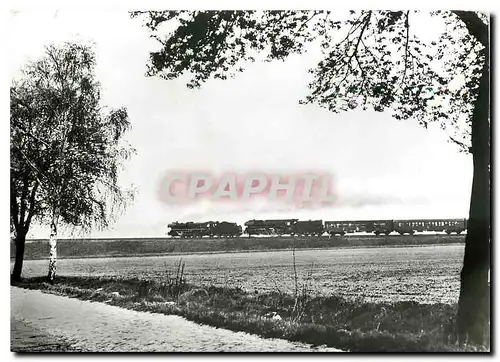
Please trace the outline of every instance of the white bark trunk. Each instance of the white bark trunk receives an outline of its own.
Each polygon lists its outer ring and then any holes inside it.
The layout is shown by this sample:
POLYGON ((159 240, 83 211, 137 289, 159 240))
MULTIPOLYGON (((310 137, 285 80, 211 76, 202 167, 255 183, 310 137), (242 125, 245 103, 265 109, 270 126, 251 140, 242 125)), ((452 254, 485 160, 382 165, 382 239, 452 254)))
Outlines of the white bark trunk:
POLYGON ((51 228, 49 242, 50 247, 49 254, 49 259, 48 280, 51 283, 53 283, 55 278, 56 272, 57 250, 57 218, 54 218, 51 223, 51 228))

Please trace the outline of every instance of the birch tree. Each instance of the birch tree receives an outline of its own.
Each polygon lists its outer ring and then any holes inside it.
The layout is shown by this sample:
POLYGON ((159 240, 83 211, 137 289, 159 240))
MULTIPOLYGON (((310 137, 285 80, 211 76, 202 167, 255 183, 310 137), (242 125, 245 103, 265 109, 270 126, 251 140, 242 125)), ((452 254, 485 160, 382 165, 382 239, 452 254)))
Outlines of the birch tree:
POLYGON ((90 47, 75 43, 66 43, 59 46, 48 46, 42 58, 23 69, 21 77, 13 82, 11 89, 11 221, 16 231, 16 259, 13 275, 13 280, 20 280, 25 238, 33 217, 40 223, 48 225, 50 230, 49 242, 50 248, 47 281, 54 282, 56 271, 58 229, 62 224, 88 230, 92 228, 105 228, 132 198, 133 194, 121 188, 118 181, 118 173, 123 163, 135 152, 122 138, 130 126, 126 109, 108 109, 101 105, 100 85, 95 76, 96 57, 90 47))
POLYGON ((489 53, 489 17, 484 14, 466 11, 436 11, 427 15, 427 21, 440 18, 445 30, 430 41, 419 36, 415 25, 423 14, 415 11, 351 11, 343 16, 327 11, 151 11, 130 13, 132 17, 141 17, 153 38, 158 41, 159 49, 151 52, 146 75, 172 79, 184 74, 191 75, 187 87, 198 88, 209 79, 226 79, 244 71, 245 65, 261 57, 267 61, 286 59, 290 54, 300 54, 317 45, 321 50, 322 58, 311 72, 310 94, 301 103, 319 105, 337 113, 359 108, 389 113, 398 119, 412 119, 427 127, 429 122, 437 122, 450 133, 450 141, 458 145, 461 151, 472 153, 474 170, 458 311, 458 334, 461 341, 482 344, 489 335, 489 299, 488 272, 490 265, 490 196, 489 53))

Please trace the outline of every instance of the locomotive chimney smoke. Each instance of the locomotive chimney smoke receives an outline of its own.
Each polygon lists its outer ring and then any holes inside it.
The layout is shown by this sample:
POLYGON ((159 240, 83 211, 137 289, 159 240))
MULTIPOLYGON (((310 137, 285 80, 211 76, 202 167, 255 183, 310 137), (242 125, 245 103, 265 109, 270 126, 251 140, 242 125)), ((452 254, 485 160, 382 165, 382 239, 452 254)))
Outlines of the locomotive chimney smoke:
POLYGON ((272 201, 278 199, 278 191, 283 189, 286 193, 285 201, 291 202, 293 199, 295 188, 295 178, 292 176, 288 177, 288 182, 282 183, 280 181, 280 175, 276 175, 272 177, 270 190, 269 193, 269 197, 272 201))
POLYGON ((242 200, 248 200, 251 194, 257 194, 261 192, 266 188, 267 182, 266 178, 264 174, 253 174, 245 176, 245 180, 242 195, 242 200), (255 181, 258 183, 254 186, 255 181))
POLYGON ((195 173, 191 175, 191 177, 188 192, 188 200, 194 200, 197 194, 202 194, 206 192, 211 188, 212 184, 210 176, 206 174, 202 173, 195 173), (204 182, 199 186, 200 181, 204 182))
POLYGON ((237 200, 236 178, 235 175, 224 175, 220 180, 217 188, 212 197, 213 200, 217 200, 222 198, 228 196, 231 201, 237 200))

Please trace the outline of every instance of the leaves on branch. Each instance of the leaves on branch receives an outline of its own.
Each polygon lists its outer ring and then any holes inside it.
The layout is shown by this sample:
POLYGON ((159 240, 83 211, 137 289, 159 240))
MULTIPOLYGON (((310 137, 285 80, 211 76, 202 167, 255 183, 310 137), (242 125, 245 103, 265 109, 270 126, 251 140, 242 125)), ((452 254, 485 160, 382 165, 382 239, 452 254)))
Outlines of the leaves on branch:
POLYGON ((107 110, 100 105, 100 86, 95 77, 95 55, 90 47, 73 43, 66 43, 60 46, 47 46, 44 57, 24 68, 21 77, 13 82, 11 90, 11 219, 18 229, 28 229, 32 216, 41 221, 55 214, 66 224, 86 228, 93 226, 105 227, 109 224, 114 207, 124 207, 128 196, 118 186, 118 173, 121 162, 132 154, 130 146, 123 144, 122 137, 130 126, 126 109, 107 110))
POLYGON ((410 11, 351 11, 339 20, 334 20, 331 11, 150 11, 132 13, 131 16, 144 19, 145 25, 162 47, 151 54, 147 74, 173 80, 183 74, 190 74, 192 78, 187 87, 195 88, 211 78, 225 79, 242 70, 247 62, 255 61, 259 53, 267 61, 284 59, 294 53, 303 53, 307 43, 319 44, 324 57, 311 72, 313 79, 309 86, 311 92, 301 104, 315 103, 334 112, 340 112, 357 108, 389 111, 398 119, 414 118, 426 128, 429 122, 438 122, 464 144, 469 143, 472 106, 477 96, 478 77, 485 60, 481 45, 488 36, 487 18, 482 14, 454 11, 436 11, 429 15, 442 18, 446 25, 446 31, 429 42, 419 38, 412 26, 412 18, 422 14, 410 11), (169 28, 167 34, 162 30, 169 28))

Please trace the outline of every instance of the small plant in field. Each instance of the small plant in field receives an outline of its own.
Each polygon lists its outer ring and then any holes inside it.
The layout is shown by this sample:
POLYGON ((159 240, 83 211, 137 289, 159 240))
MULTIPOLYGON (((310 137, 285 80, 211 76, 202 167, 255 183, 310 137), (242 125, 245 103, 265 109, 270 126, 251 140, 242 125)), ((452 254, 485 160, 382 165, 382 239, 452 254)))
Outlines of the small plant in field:
POLYGON ((88 265, 87 270, 87 275, 88 277, 92 277, 94 275, 95 269, 92 265, 88 265))
POLYGON ((177 300, 182 292, 187 291, 187 283, 186 279, 184 275, 185 266, 185 262, 182 261, 182 258, 180 258, 177 265, 176 269, 175 276, 173 276, 168 268, 166 270, 164 282, 161 285, 161 295, 165 297, 168 296, 172 297, 177 300))
POLYGON ((280 300, 284 300, 285 296, 286 298, 286 293, 280 288, 276 280, 274 278, 273 280, 275 291, 278 295, 280 300))
POLYGON ((154 292, 155 292, 165 299, 173 299, 178 300, 180 295, 188 289, 188 285, 184 275, 185 265, 181 257, 177 264, 175 274, 173 274, 165 261, 166 270, 162 281, 158 284, 148 280, 141 280, 139 284, 138 293, 139 298, 147 298, 154 292))
POLYGON ((310 287, 314 266, 314 262, 312 262, 306 279, 303 283, 301 288, 299 288, 299 283, 296 264, 295 251, 295 244, 292 250, 293 259, 294 295, 294 303, 293 308, 290 314, 290 318, 292 322, 296 322, 300 321, 303 317, 307 310, 307 306, 311 298, 310 291, 310 287))

